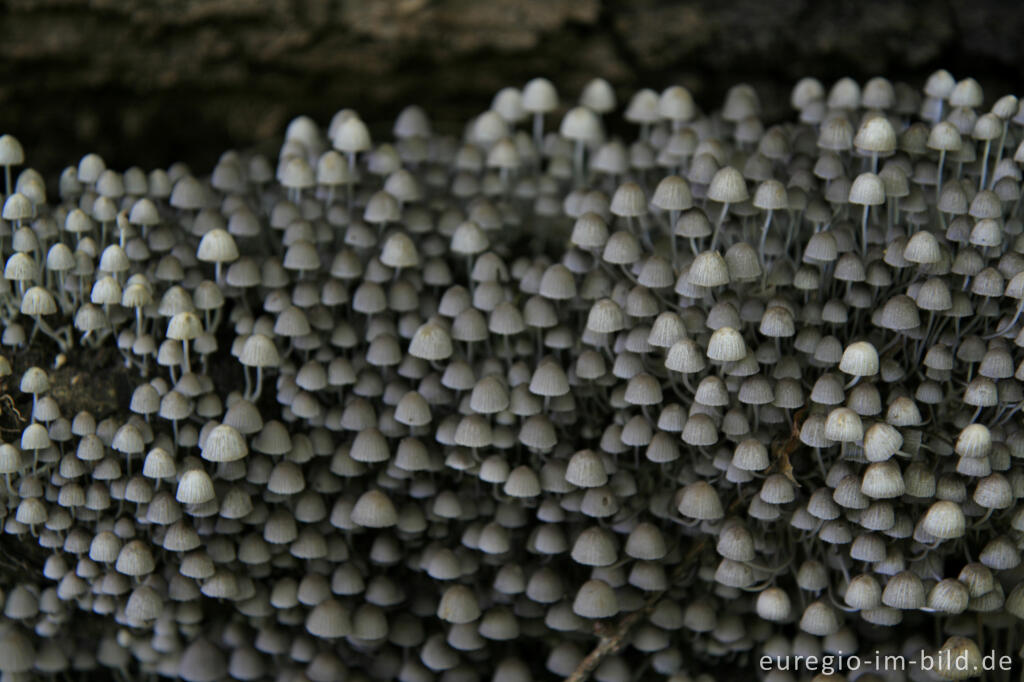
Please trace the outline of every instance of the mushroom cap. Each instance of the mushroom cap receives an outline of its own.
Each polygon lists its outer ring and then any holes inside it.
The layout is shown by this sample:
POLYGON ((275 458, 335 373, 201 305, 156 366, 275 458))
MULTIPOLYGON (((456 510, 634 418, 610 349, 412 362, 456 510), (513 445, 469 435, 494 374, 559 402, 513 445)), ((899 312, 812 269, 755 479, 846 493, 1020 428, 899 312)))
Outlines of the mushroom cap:
POLYGON ((248 446, 242 434, 234 427, 224 424, 220 424, 213 427, 208 433, 201 447, 202 459, 213 462, 230 462, 240 460, 246 457, 248 453, 248 446))
POLYGON ((366 124, 355 115, 351 115, 344 119, 333 136, 331 141, 336 150, 346 153, 353 153, 367 151, 371 146, 371 138, 366 124))
POLYGON ((119 551, 115 565, 117 571, 125 575, 134 576, 145 575, 154 571, 156 565, 149 547, 146 543, 140 540, 134 540, 125 544, 119 551))
POLYGON ((580 97, 580 104, 599 114, 604 114, 613 111, 616 107, 617 102, 614 90, 610 84, 604 78, 594 78, 587 83, 582 89, 580 97))
POLYGON ((403 232, 394 232, 385 242, 382 248, 380 259, 382 263, 390 267, 398 268, 413 267, 420 263, 420 256, 412 239, 403 232))
POLYGON ((33 286, 26 291, 21 300, 20 311, 22 314, 32 316, 51 315, 57 313, 57 307, 56 302, 52 294, 46 289, 40 286, 33 286))
POLYGON ((25 156, 23 148, 20 142, 13 136, 9 134, 5 134, 0 137, 0 165, 5 166, 10 166, 23 164, 25 160, 25 156))
POLYGON ((707 191, 707 197, 718 202, 732 204, 746 201, 749 197, 745 181, 741 173, 736 169, 730 166, 725 166, 717 171, 712 179, 707 191))
POLYGON ((351 516, 352 521, 358 525, 369 528, 383 528, 395 525, 398 521, 398 514, 393 503, 381 490, 371 490, 362 494, 358 499, 352 509, 351 516))
POLYGON ((225 228, 214 228, 202 236, 195 256, 201 261, 218 263, 223 262, 231 262, 238 259, 239 252, 233 237, 225 228))
POLYGON ((5 199, 0 215, 4 220, 15 221, 27 220, 32 218, 35 212, 31 201, 23 194, 19 192, 14 192, 5 199))
POLYGON ((572 608, 574 613, 582 618, 595 619, 611 618, 619 612, 619 605, 615 593, 608 584, 601 580, 591 579, 582 584, 574 599, 572 608))
POLYGON ((172 317, 168 323, 167 330, 167 337, 174 340, 185 341, 196 339, 202 332, 202 323, 197 315, 192 312, 187 311, 177 313, 172 317))
POLYGON ((176 500, 184 504, 198 505, 215 499, 214 483, 208 473, 200 469, 190 469, 184 473, 179 481, 176 494, 176 500))
POLYGON ((522 106, 525 111, 531 113, 546 113, 559 107, 559 99, 554 85, 547 78, 539 77, 527 82, 522 91, 522 106))
POLYGON ((884 116, 879 115, 868 118, 862 123, 855 136, 853 142, 856 147, 863 152, 885 155, 893 153, 897 145, 897 137, 896 132, 889 120, 884 116))
POLYGON ((849 203, 866 206, 874 206, 883 204, 886 200, 885 187, 880 177, 874 173, 866 172, 858 175, 850 187, 849 194, 849 203))
POLYGON ((452 355, 453 350, 450 333, 441 325, 434 322, 426 322, 417 329, 409 345, 409 353, 415 357, 430 361, 446 359, 452 355))
MULTIPOLYGON (((190 175, 185 175, 176 181, 170 194, 169 202, 171 206, 184 210, 197 210, 206 206, 206 191, 201 182, 190 175)), ((80 167, 79 178, 84 181, 88 181, 83 176, 80 167)))
POLYGON ((280 365, 281 360, 276 347, 269 337, 263 334, 255 333, 246 338, 239 360, 243 365, 254 367, 276 367, 280 365))
POLYGON ((302 190, 313 186, 317 183, 314 172, 308 161, 300 156, 291 156, 282 161, 277 170, 277 178, 284 188, 302 190))
POLYGON ((603 136, 603 129, 600 119, 594 111, 584 106, 579 106, 571 109, 566 113, 561 122, 559 132, 564 138, 581 142, 594 142, 600 140, 603 136))
POLYGON ((31 639, 18 626, 10 625, 0 632, 0 671, 7 674, 27 673, 32 670, 36 657, 36 653, 31 639))
POLYGON ((943 679, 956 680, 967 679, 976 675, 982 670, 982 653, 979 647, 972 639, 959 635, 948 638, 936 653, 936 674, 943 679))
POLYGON ((481 611, 476 596, 468 586, 462 585, 452 585, 446 589, 438 604, 437 611, 437 617, 447 622, 455 624, 463 624, 473 622, 481 616, 481 611))

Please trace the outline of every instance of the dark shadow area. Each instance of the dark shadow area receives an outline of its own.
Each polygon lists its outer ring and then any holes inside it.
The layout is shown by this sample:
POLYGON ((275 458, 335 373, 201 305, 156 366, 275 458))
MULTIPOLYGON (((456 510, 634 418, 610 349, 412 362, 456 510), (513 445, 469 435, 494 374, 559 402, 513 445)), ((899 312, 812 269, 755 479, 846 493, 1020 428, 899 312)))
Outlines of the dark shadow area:
POLYGON ((701 105, 713 108, 731 84, 748 81, 760 92, 766 120, 777 119, 786 113, 789 87, 801 76, 814 75, 827 82, 849 75, 861 82, 880 74, 918 86, 933 69, 947 68, 957 77, 973 76, 982 83, 990 100, 1020 86, 1024 14, 1015 3, 998 0, 927 2, 915 0, 735 2, 640 0, 631 2, 508 0, 477 4, 460 0, 388 0, 340 5, 319 0, 272 3, 242 0, 220 4, 178 0, 156 4, 114 0, 98 3, 10 0, 0 22, 0 130, 20 137, 34 166, 49 176, 88 152, 97 152, 115 169, 137 165, 147 169, 182 161, 205 173, 225 149, 250 147, 280 135, 290 119, 304 113, 325 124, 339 108, 355 107, 382 137, 403 105, 416 102, 428 110, 439 130, 456 134, 467 117, 484 109, 500 86, 521 84, 537 74, 553 78, 567 101, 594 75, 608 78, 624 97, 641 85, 657 89, 676 82, 687 86, 701 105))

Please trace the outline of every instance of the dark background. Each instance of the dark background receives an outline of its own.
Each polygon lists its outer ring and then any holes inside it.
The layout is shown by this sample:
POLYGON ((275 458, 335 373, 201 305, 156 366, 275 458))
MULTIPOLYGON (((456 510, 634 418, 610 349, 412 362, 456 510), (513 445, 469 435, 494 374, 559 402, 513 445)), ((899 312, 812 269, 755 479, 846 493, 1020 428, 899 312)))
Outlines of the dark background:
POLYGON ((49 174, 95 150, 114 168, 164 166, 183 159, 197 172, 208 172, 220 152, 280 136, 290 117, 307 112, 324 125, 338 108, 353 107, 382 134, 405 103, 425 105, 439 129, 456 132, 460 122, 487 106, 495 90, 540 75, 549 76, 568 100, 595 74, 609 79, 624 96, 640 85, 658 88, 677 82, 689 87, 703 107, 715 106, 728 86, 745 80, 759 88, 768 120, 785 115, 788 89, 800 76, 813 75, 829 82, 847 74, 861 81, 880 74, 919 86, 930 71, 943 66, 959 78, 971 75, 983 83, 989 103, 1006 92, 1021 93, 1024 35, 1024 4, 1014 0, 635 0, 337 0, 0 0, 0 133, 11 132, 22 140, 31 164, 49 174))

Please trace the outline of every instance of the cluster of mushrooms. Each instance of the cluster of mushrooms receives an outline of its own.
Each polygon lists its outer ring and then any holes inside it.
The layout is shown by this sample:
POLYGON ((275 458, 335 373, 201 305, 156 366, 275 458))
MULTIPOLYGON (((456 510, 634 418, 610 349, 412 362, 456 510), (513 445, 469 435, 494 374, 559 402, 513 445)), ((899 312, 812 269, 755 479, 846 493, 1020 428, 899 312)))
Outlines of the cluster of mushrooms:
POLYGON ((843 672, 839 677, 915 681, 973 676, 989 650, 1018 659, 1024 613, 1024 420, 1024 226, 1020 216, 1024 110, 1012 95, 985 106, 980 84, 939 71, 919 91, 878 77, 866 82, 801 80, 792 91, 793 120, 767 127, 754 89, 738 84, 715 113, 704 113, 682 86, 635 92, 618 121, 615 91, 599 78, 568 103, 545 78, 502 90, 459 138, 435 134, 423 109, 410 105, 394 121, 392 142, 375 141, 356 112, 342 109, 324 130, 306 116, 290 122, 278 158, 228 151, 206 177, 179 163, 166 170, 111 169, 94 153, 67 168, 50 190, 12 135, 0 137, 2 205, 0 510, 4 547, 23 547, 26 571, 0 586, 0 672, 4 681, 100 675, 121 679, 456 682, 703 680, 751 672, 773 682, 813 678, 784 666, 792 657, 935 653, 969 657, 972 669, 843 672), (52 393, 53 367, 107 350, 134 386, 129 403, 113 414, 70 413, 52 393))

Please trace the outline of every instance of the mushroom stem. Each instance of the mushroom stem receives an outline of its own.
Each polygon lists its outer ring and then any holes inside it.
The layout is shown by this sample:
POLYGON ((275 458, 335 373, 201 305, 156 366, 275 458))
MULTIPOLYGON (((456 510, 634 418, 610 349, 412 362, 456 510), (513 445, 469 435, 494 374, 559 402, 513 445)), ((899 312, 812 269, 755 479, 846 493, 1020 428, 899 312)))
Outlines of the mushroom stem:
POLYGON ((870 209, 870 205, 865 204, 863 208, 861 226, 862 250, 862 258, 867 259, 868 241, 867 235, 868 231, 867 227, 868 223, 870 209))
POLYGON ((992 169, 998 168, 1003 156, 1004 147, 1008 130, 1008 121, 1003 119, 1002 126, 1002 130, 997 149, 996 158, 992 169))
POLYGON ((941 194, 944 161, 945 161, 946 150, 940 150, 938 167, 937 170, 936 197, 937 202, 941 194))
POLYGON ((710 246, 710 250, 715 250, 717 243, 720 230, 729 206, 729 202, 724 202, 718 218, 716 222, 710 246))
POLYGON ((44 321, 40 314, 32 316, 35 321, 33 328, 28 340, 30 344, 39 329, 45 334, 55 341, 62 352, 69 351, 67 342, 44 321))
POLYGON ((1008 422, 1024 405, 1024 400, 1016 404, 1012 409, 1008 410, 1004 416, 997 421, 997 425, 1002 425, 1008 422))
POLYGON ((65 284, 66 280, 64 271, 58 271, 57 276, 57 281, 59 300, 62 310, 66 313, 70 313, 76 310, 78 302, 71 299, 65 289, 65 284))
POLYGON ((243 396, 246 400, 250 399, 251 391, 251 383, 250 376, 248 371, 248 367, 249 366, 242 364, 245 383, 245 388, 243 396))
POLYGON ((262 388, 262 379, 263 379, 261 366, 257 366, 257 377, 256 386, 252 397, 250 402, 257 402, 261 396, 262 388))
POLYGON ((189 353, 189 343, 188 339, 182 339, 183 351, 183 361, 184 369, 185 373, 191 373, 191 369, 189 353))
POLYGON ((1011 329, 1017 322, 1021 315, 1022 311, 1024 311, 1024 299, 1023 297, 1018 305, 1017 310, 1012 320, 1005 326, 1001 329, 999 329, 991 334, 984 337, 986 340, 994 338, 1002 335, 1011 329))
MULTIPOLYGON (((356 154, 353 150, 346 152, 350 175, 354 178, 356 162, 356 154)), ((351 215, 353 200, 353 182, 346 183, 347 193, 347 212, 351 215)))
POLYGON ((762 227, 759 245, 758 254, 762 271, 764 271, 766 263, 764 249, 766 241, 766 237, 769 230, 773 214, 773 210, 768 208, 766 218, 762 227))
POLYGON ((585 186, 584 167, 584 144, 582 139, 575 140, 574 157, 574 174, 577 187, 581 188, 585 186))
POLYGON ((990 153, 991 139, 985 140, 985 142, 982 160, 981 163, 981 175, 978 187, 978 192, 986 188, 987 170, 988 158, 990 153))
POLYGON ((671 240, 673 252, 673 261, 674 263, 678 260, 677 241, 675 230, 675 225, 678 219, 679 210, 673 209, 669 211, 669 221, 668 230, 671 240))

